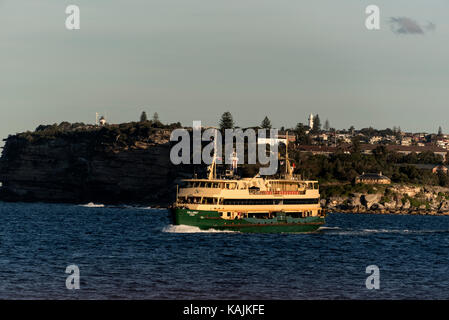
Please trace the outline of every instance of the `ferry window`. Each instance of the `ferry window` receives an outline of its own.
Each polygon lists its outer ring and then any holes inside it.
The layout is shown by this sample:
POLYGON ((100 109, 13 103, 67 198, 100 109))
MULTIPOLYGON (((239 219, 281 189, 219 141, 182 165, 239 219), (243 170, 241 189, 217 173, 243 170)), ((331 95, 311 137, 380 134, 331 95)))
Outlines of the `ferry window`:
POLYGON ((295 204, 318 204, 318 198, 312 198, 310 199, 284 199, 283 202, 284 205, 295 204))

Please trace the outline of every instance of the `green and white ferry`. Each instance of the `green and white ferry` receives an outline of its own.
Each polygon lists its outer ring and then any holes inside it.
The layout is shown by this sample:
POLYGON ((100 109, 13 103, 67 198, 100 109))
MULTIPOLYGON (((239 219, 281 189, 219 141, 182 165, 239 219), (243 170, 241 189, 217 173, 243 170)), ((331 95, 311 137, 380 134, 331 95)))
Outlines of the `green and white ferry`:
POLYGON ((183 180, 183 186, 178 188, 176 200, 172 207, 173 220, 175 225, 183 225, 194 226, 204 230, 210 229, 257 233, 290 233, 311 232, 315 231, 325 223, 325 212, 320 206, 320 198, 318 181, 301 180, 299 176, 293 174, 293 170, 288 160, 288 154, 285 156, 285 174, 279 178, 266 178, 258 176, 251 178, 236 178, 230 171, 223 177, 217 178, 215 159, 208 169, 209 173, 206 179, 189 179, 183 180))

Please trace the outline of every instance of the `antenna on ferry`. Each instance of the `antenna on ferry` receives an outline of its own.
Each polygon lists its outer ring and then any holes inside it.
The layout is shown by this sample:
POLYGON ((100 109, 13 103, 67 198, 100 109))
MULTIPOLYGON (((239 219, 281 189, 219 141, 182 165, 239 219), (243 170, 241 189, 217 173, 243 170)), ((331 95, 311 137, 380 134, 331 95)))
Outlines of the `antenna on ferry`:
POLYGON ((285 161, 285 173, 287 176, 288 172, 289 163, 288 158, 288 131, 286 131, 286 140, 285 144, 286 148, 285 161))
POLYGON ((285 163, 285 170, 286 178, 290 178, 290 180, 293 176, 293 173, 288 156, 288 142, 289 140, 288 131, 286 131, 286 140, 285 144, 286 146, 285 163))
POLYGON ((214 152, 212 162, 208 169, 209 169, 208 180, 216 179, 216 167, 217 149, 217 133, 218 131, 215 127, 214 145, 214 152))
POLYGON ((232 169, 235 174, 237 172, 238 160, 238 159, 235 149, 233 150, 232 159, 232 169))

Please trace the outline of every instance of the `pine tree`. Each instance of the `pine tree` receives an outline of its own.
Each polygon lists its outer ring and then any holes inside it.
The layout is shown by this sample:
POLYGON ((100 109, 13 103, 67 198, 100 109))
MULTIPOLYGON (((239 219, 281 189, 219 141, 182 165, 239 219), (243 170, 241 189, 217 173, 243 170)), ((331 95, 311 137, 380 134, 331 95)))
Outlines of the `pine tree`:
POLYGON ((297 143, 302 144, 307 144, 307 140, 308 136, 306 133, 306 126, 302 123, 298 123, 295 128, 294 131, 296 135, 296 139, 297 143))
POLYGON ((266 115, 261 124, 261 128, 266 129, 271 129, 272 127, 271 122, 267 116, 266 115))
POLYGON ((325 131, 329 131, 330 127, 329 121, 327 118, 325 122, 324 129, 325 131))
POLYGON ((318 114, 314 117, 314 121, 312 131, 315 133, 319 133, 321 130, 321 124, 320 119, 318 114))
POLYGON ((440 125, 438 131, 438 136, 442 136, 443 134, 442 128, 440 125))
POLYGON ((144 122, 148 120, 147 117, 146 113, 147 112, 143 111, 140 117, 140 122, 144 122))
POLYGON ((352 152, 355 153, 360 153, 361 149, 360 137, 356 136, 351 139, 352 141, 352 152))
POLYGON ((219 123, 220 129, 230 129, 234 128, 234 123, 232 115, 229 111, 225 112, 222 115, 219 123))
POLYGON ((153 121, 154 123, 158 123, 159 121, 159 117, 157 112, 155 112, 153 116, 153 121))

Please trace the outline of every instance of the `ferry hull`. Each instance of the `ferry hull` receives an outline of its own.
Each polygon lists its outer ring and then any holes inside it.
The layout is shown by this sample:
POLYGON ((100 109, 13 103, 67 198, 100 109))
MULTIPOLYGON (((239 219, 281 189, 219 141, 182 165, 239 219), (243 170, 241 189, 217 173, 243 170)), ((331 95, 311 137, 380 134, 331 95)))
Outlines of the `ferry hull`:
POLYGON ((173 208, 172 211, 174 225, 185 225, 194 226, 204 230, 212 229, 217 230, 222 230, 235 231, 249 233, 293 233, 312 232, 316 230, 325 223, 324 217, 319 216, 300 218, 292 218, 288 217, 283 219, 276 218, 270 219, 244 218, 230 220, 221 218, 219 212, 215 211, 211 211, 193 210, 181 208, 173 208))

